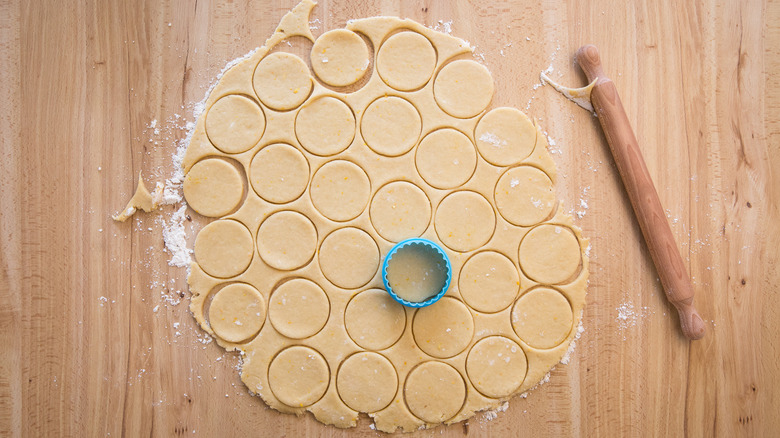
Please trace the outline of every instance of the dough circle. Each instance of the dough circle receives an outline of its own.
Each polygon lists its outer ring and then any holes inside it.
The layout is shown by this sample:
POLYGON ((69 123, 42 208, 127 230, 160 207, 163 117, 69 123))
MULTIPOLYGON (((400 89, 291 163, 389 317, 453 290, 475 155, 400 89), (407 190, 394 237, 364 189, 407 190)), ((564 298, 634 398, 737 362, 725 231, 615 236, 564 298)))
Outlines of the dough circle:
POLYGON ((208 217, 219 217, 229 213, 238 207, 244 197, 244 183, 240 173, 235 167, 223 159, 212 158, 198 161, 187 174, 183 184, 183 191, 190 207, 198 213, 208 217))
POLYGON ((256 335, 264 324, 266 313, 265 300, 257 289, 246 283, 232 283, 219 290, 213 298, 209 307, 209 324, 218 337, 229 342, 236 343, 245 342, 256 335))
POLYGON ((378 154, 393 157, 401 155, 411 150, 418 140, 422 125, 421 116, 415 107, 405 99, 394 96, 378 98, 368 106, 361 121, 361 133, 368 147, 378 154))
POLYGON ((456 118, 472 118, 486 109, 492 99, 494 88, 492 76, 486 67, 472 60, 457 60, 446 65, 440 70, 434 82, 434 96, 437 103, 443 111, 456 118))
POLYGON ((286 271, 296 269, 308 263, 312 258, 315 252, 317 243, 317 231, 312 221, 302 214, 294 211, 281 211, 268 216, 260 226, 257 236, 258 253, 263 261, 270 266, 277 269, 286 271))
POLYGON ((384 186, 377 191, 371 202, 370 211, 371 222, 379 235, 391 242, 399 242, 407 238, 418 237, 427 229, 431 216, 431 208, 430 201, 422 189, 409 182, 401 181, 395 181, 384 186))
POLYGON ((269 319, 276 330, 283 335, 293 339, 303 339, 312 336, 320 331, 328 321, 330 310, 330 303, 327 296, 320 286, 309 280, 301 278, 295 278, 281 284, 271 295, 269 302, 269 319))
POLYGON ((206 132, 210 140, 219 150, 231 154, 243 153, 253 147, 261 138, 265 129, 265 116, 259 105, 247 97, 240 95, 228 95, 216 101, 208 110, 205 124, 206 132))
POLYGON ((512 309, 511 320, 515 333, 525 342, 534 348, 547 349, 555 347, 564 341, 571 331, 573 319, 572 309, 568 300, 559 292, 551 288, 539 287, 528 292, 519 298, 512 309))
POLYGON ((418 309, 413 319, 412 330, 417 345, 426 353, 437 358, 447 358, 455 356, 466 348, 472 339, 474 331, 474 323, 472 315, 464 304, 455 298, 445 296, 434 305, 418 309))
POLYGON ((483 339, 476 343, 470 351, 466 361, 466 367, 468 378, 477 390, 485 396, 493 398, 500 398, 508 396, 518 390, 525 378, 527 370, 527 358, 521 346, 511 339, 501 336, 492 336, 483 339))
POLYGON ((465 383, 459 372, 449 364, 437 361, 429 361, 419 365, 410 372, 405 383, 404 393, 406 402, 410 410, 415 416, 428 423, 438 423, 446 421, 456 415, 463 405, 466 397, 465 383))
POLYGON ((309 163, 299 150, 289 144, 275 143, 267 146, 260 150, 253 158, 250 164, 249 179, 255 192, 263 199, 269 202, 279 204, 293 201, 303 194, 308 184, 309 176, 309 163))
POLYGON ((446 246, 453 250, 462 252, 474 250, 486 244, 492 236, 495 229, 495 214, 491 205, 482 195, 471 191, 458 191, 450 194, 442 200, 437 209, 434 221, 437 235, 446 246))
POLYGON ((398 385, 398 378, 392 363, 382 355, 372 352, 357 352, 343 361, 338 371, 337 378, 337 390, 341 398, 347 406, 357 411, 370 413, 382 410, 390 404, 396 394, 398 385))
POLYGON ((402 305, 393 300, 387 292, 381 289, 372 289, 356 294, 346 307, 344 322, 346 330, 351 339, 359 346, 368 350, 383 350, 395 344, 403 334, 406 324, 406 313, 402 305))
POLYGON ((557 284, 565 282, 576 274, 581 263, 581 250, 579 242, 573 232, 567 227, 554 224, 543 224, 534 228, 526 234, 520 244, 519 249, 519 264, 528 277, 538 282, 546 284, 557 284))
POLYGON ((272 109, 280 111, 287 111, 298 107, 307 99, 313 87, 313 82, 307 66, 299 57, 289 53, 277 52, 268 55, 258 64, 253 76, 253 85, 255 92, 262 103, 272 109))
POLYGON ((461 269, 458 284, 461 295, 466 303, 472 308, 480 312, 493 313, 500 311, 508 307, 516 298, 520 288, 520 279, 519 274, 512 261, 506 256, 500 253, 488 250, 476 254, 466 261, 461 269))
POLYGON ((251 233, 244 225, 237 221, 229 219, 220 219, 205 226, 197 235, 194 246, 194 252, 197 263, 209 275, 219 278, 227 278, 235 276, 245 271, 249 265, 253 256, 254 244, 251 233))
POLYGON ((379 250, 376 243, 370 235, 364 231, 353 227, 349 227, 336 230, 330 234, 323 240, 319 252, 319 262, 323 275, 334 285, 347 289, 354 289, 365 285, 373 278, 377 271, 380 257, 379 250))
POLYGON ((432 187, 440 189, 452 189, 464 184, 473 176, 477 163, 477 155, 474 145, 466 135, 452 128, 443 128, 430 133, 424 137, 417 149, 415 160, 417 170, 422 178, 432 187))
POLYGON ((301 346, 292 346, 280 352, 271 362, 268 369, 268 379, 270 388, 276 398, 282 403, 291 407, 308 407, 321 399, 327 390, 330 378, 330 373, 327 363, 321 354, 312 348, 301 346))
POLYGON ((355 118, 353 112, 346 103, 334 97, 324 96, 308 102, 299 110, 295 122, 295 132, 302 147, 312 154, 320 156, 330 156, 341 152, 347 148, 354 139, 355 131, 355 118))
POLYGON ((377 72, 386 84, 399 91, 409 91, 421 88, 430 80, 436 65, 436 52, 428 39, 419 33, 411 31, 403 31, 390 36, 382 45, 377 56, 377 72))
POLYGON ((510 223, 520 226, 531 226, 541 222, 549 217, 552 213, 556 203, 555 193, 552 181, 547 174, 535 167, 522 165, 507 170, 498 180, 495 190, 495 204, 500 215, 510 223))
POLYGON ((335 160, 325 164, 314 174, 310 187, 310 194, 313 205, 321 214, 329 219, 341 222, 354 219, 364 211, 369 200, 371 188, 369 179, 365 171, 357 165, 349 161, 343 160, 335 160))
POLYGON ((522 112, 514 108, 503 107, 491 110, 480 120, 475 131, 475 138, 478 150, 486 161, 497 166, 505 166, 514 165, 530 155, 533 151, 536 143, 537 131, 530 119, 522 112))
POLYGON ((369 65, 368 50, 366 44, 358 34, 346 29, 336 29, 324 33, 314 42, 311 52, 311 61, 314 72, 323 82, 329 85, 339 87, 350 85, 358 81, 366 74, 369 65))

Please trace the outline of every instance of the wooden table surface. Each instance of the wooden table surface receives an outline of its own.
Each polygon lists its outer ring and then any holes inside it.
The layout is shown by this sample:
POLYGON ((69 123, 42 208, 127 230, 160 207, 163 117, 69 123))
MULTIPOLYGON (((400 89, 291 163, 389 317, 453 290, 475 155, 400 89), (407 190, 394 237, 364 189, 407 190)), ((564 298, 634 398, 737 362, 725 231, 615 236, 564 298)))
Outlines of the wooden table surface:
MULTIPOLYGON (((490 421, 479 415, 465 423, 419 432, 420 436, 775 436, 780 428, 780 249, 780 2, 751 1, 617 2, 602 0, 570 2, 437 2, 323 1, 314 12, 319 32, 344 25, 347 19, 383 14, 410 17, 433 27, 451 21, 452 33, 471 42, 496 79, 495 105, 513 105, 536 117, 555 143, 553 156, 562 176, 557 190, 591 242, 591 276, 583 333, 570 364, 557 366, 547 383, 490 421), (697 291, 696 304, 708 327, 706 338, 690 343, 681 336, 676 315, 666 300, 596 119, 547 87, 536 88, 540 71, 553 66, 552 77, 570 85, 585 82, 572 60, 573 52, 585 42, 599 45, 606 70, 617 84, 697 291)), ((319 424, 310 414, 301 418, 279 414, 245 391, 236 371, 237 357, 208 342, 187 311, 186 270, 168 266, 161 235, 161 220, 169 220, 173 206, 120 225, 109 218, 131 196, 139 170, 155 181, 172 174, 172 156, 197 103, 226 63, 261 44, 295 0, 211 2, 105 1, 9 1, 0 2, 0 69, 2 154, 0 165, 0 436, 342 436, 375 435, 364 418, 357 429, 343 431, 319 424)), ((190 239, 201 222, 196 219, 188 228, 190 239)))

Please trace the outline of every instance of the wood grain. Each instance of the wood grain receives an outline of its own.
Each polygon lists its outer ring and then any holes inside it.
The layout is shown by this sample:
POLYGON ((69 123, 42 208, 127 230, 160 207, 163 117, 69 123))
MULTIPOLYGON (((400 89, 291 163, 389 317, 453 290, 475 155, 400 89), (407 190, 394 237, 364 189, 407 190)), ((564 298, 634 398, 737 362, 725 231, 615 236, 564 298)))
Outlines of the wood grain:
MULTIPOLYGON (((780 3, 759 1, 619 2, 592 0, 576 2, 323 2, 315 10, 319 31, 342 26, 350 18, 386 14, 410 17, 430 25, 452 20, 452 32, 474 43, 497 80, 494 105, 514 105, 537 118, 552 139, 560 175, 558 190, 592 244, 592 271, 582 336, 570 364, 556 367, 549 381, 490 422, 481 418, 418 434, 424 436, 772 436, 780 427, 780 342, 780 251, 780 147, 780 3), (553 66, 552 78, 566 84, 585 84, 572 59, 575 49, 586 43, 596 44, 609 62, 608 70, 621 96, 698 294, 696 301, 709 335, 691 344, 680 334, 673 309, 666 301, 597 120, 547 87, 534 89, 540 71, 553 66)), ((160 219, 168 219, 171 208, 117 225, 109 218, 131 196, 138 170, 155 180, 170 174, 175 141, 185 135, 175 114, 186 120, 225 63, 261 44, 295 0, 214 2, 102 1, 67 2, 10 0, 0 4, 0 86, 2 90, 0 192, 0 436, 224 436, 372 436, 365 419, 357 430, 343 431, 321 425, 310 416, 297 418, 276 413, 245 391, 235 371, 237 357, 197 341, 201 335, 184 304, 172 305, 162 298, 186 293, 185 271, 167 266, 162 244, 160 219), (160 135, 148 127, 155 118, 161 125, 160 135)))

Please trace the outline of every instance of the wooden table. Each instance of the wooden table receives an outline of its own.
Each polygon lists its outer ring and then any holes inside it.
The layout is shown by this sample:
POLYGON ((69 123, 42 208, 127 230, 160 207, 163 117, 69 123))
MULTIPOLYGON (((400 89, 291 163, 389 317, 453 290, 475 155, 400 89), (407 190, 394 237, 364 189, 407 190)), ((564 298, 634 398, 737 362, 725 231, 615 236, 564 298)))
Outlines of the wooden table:
MULTIPOLYGON (((609 436, 771 436, 780 428, 780 300, 780 23, 780 2, 742 1, 694 1, 653 5, 594 0, 585 2, 425 2, 326 1, 315 9, 319 30, 342 27, 348 18, 387 14, 410 17, 432 26, 452 20, 452 32, 476 45, 478 57, 494 72, 497 90, 493 105, 514 105, 538 119, 550 137, 560 173, 559 193, 592 243, 590 284, 583 333, 570 364, 557 366, 549 381, 490 422, 482 417, 418 435, 609 436), (607 72, 617 84, 697 290, 696 303, 709 328, 705 339, 690 344, 681 336, 675 311, 667 303, 596 119, 547 87, 535 89, 540 71, 553 66, 552 77, 566 84, 583 84, 585 80, 572 61, 572 53, 585 42, 600 46, 607 72)), ((173 2, 142 1, 34 2, 9 0, 0 4, 0 68, 2 153, 0 168, 0 436, 302 436, 375 435, 364 418, 357 429, 344 431, 321 425, 309 415, 301 418, 278 414, 247 393, 236 372, 237 356, 208 343, 187 310, 185 270, 167 267, 159 221, 170 217, 172 207, 120 225, 109 218, 131 196, 139 170, 154 181, 171 174, 175 142, 185 136, 184 122, 192 120, 192 108, 227 62, 261 44, 295 1, 173 2), (158 135, 149 125, 157 119, 158 135)))

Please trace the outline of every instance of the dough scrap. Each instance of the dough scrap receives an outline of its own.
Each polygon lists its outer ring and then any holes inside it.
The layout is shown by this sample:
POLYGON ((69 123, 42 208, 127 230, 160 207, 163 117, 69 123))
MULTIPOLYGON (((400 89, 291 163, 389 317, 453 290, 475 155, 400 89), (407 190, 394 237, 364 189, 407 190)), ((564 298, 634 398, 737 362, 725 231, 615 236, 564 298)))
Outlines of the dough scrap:
POLYGON ((139 209, 141 209, 146 212, 151 212, 157 209, 161 202, 163 194, 164 186, 161 182, 157 182, 154 192, 150 194, 144 183, 140 171, 136 191, 129 201, 124 209, 119 213, 111 217, 114 221, 124 222, 130 217, 139 209))
POLYGON ((535 387, 566 353, 582 315, 588 274, 587 242, 554 197, 555 168, 539 126, 516 108, 490 108, 494 86, 489 70, 474 61, 458 59, 473 50, 464 40, 429 29, 409 19, 377 17, 349 21, 345 29, 313 38, 307 17, 315 3, 305 0, 288 13, 263 47, 225 72, 208 97, 184 157, 183 170, 193 180, 211 164, 235 166, 245 196, 231 209, 238 188, 234 172, 220 173, 226 183, 202 194, 193 183, 185 195, 218 219, 200 230, 195 243, 195 259, 188 280, 192 294, 190 308, 197 321, 224 349, 243 351, 242 382, 275 410, 292 414, 312 413, 321 422, 339 427, 354 427, 361 412, 368 413, 382 432, 409 431, 467 419, 479 411, 497 408, 512 397, 535 387), (399 305, 383 290, 379 264, 397 240, 420 236, 443 246, 452 263, 452 280, 445 297, 430 307, 415 310, 399 305), (301 67, 306 63, 279 43, 296 34, 312 41, 312 73, 301 67))

